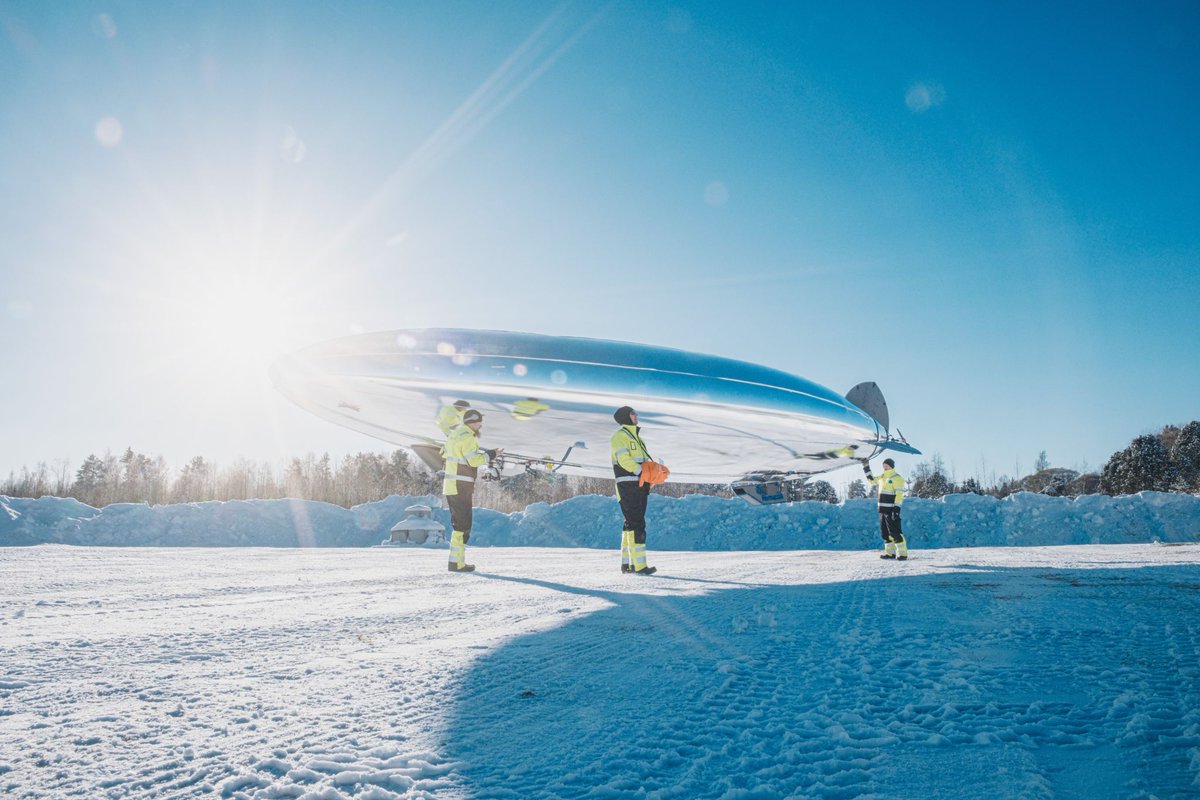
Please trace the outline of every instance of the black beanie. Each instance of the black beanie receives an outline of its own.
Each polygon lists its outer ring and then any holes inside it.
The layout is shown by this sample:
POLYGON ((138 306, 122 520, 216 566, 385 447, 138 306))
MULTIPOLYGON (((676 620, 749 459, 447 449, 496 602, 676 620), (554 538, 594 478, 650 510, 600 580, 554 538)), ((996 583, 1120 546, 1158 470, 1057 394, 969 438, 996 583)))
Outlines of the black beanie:
POLYGON ((463 423, 481 422, 483 418, 481 413, 474 409, 468 409, 463 416, 463 423))
POLYGON ((616 422, 621 425, 633 425, 632 415, 635 411, 631 406, 622 406, 616 410, 613 416, 616 422))
POLYGON ((895 468, 895 463, 893 459, 888 458, 883 461, 883 465, 891 468, 895 468))
POLYGON ((453 405, 461 410, 469 409, 470 404, 467 400, 459 400, 455 401, 453 405))

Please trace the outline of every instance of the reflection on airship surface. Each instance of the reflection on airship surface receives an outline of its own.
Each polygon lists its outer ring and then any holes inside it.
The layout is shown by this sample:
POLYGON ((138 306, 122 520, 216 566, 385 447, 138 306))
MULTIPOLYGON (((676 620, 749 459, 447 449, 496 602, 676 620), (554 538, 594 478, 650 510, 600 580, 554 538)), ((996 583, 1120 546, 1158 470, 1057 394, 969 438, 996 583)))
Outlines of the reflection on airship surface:
POLYGON ((637 409, 641 426, 653 431, 654 457, 670 465, 672 480, 701 483, 730 483, 746 498, 761 503, 779 499, 773 485, 836 469, 886 450, 919 453, 899 437, 890 436, 887 406, 875 383, 861 383, 844 396, 806 379, 765 366, 674 349, 614 341, 524 333, 459 329, 420 329, 363 334, 315 344, 275 362, 271 378, 280 392, 304 409, 343 426, 413 450, 436 470, 447 409, 475 408, 485 416, 487 446, 505 448, 504 467, 612 477, 608 439, 613 430, 613 410, 626 404, 637 409))

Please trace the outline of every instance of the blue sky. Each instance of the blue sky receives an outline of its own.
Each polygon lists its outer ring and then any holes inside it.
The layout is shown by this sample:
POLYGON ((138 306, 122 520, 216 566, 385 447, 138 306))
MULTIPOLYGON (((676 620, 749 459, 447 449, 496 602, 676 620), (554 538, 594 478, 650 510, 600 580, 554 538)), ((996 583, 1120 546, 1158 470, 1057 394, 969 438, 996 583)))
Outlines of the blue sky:
POLYGON ((939 453, 959 478, 1027 472, 1042 449, 1056 466, 1096 468, 1137 434, 1200 417, 1200 257, 1200 9, 1192 2, 1024 4, 432 3, 1 3, 0 11, 0 330, 5 346, 0 472, 131 446, 179 465, 195 454, 223 462, 386 447, 309 417, 266 388, 261 364, 276 349, 360 331, 433 326, 492 328, 645 342, 766 363, 842 391, 865 379, 882 385, 899 429, 929 454, 939 453))

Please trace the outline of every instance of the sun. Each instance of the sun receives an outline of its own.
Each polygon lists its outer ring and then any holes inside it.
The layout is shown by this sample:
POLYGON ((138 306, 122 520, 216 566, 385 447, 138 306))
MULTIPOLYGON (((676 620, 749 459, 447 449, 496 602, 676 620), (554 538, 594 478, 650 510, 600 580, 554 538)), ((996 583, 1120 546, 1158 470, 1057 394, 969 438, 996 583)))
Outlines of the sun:
POLYGON ((256 285, 254 281, 241 281, 212 287, 196 298, 195 318, 197 325, 194 333, 197 345, 213 359, 252 366, 266 363, 280 353, 288 339, 288 315, 286 305, 265 286, 256 285))
POLYGON ((158 329, 166 339, 162 344, 176 356, 177 364, 211 379, 244 379, 264 375, 270 362, 294 345, 303 315, 296 296, 288 291, 286 284, 259 270, 226 268, 203 270, 202 277, 184 281, 167 297, 163 297, 158 329))

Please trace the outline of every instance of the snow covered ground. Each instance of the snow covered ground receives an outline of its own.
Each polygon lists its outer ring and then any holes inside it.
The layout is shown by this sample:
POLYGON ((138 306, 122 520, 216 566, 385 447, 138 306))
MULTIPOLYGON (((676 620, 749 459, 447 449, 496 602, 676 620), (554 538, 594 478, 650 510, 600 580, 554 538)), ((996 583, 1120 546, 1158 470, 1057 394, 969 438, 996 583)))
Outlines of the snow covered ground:
POLYGON ((0 794, 14 798, 86 797, 533 798, 1192 798, 1200 794, 1200 545, 1193 543, 917 549, 909 563, 879 561, 876 550, 655 551, 650 556, 663 574, 649 578, 620 575, 616 550, 514 546, 470 549, 476 575, 448 574, 444 549, 124 548, 53 545, 0 548, 0 794))

